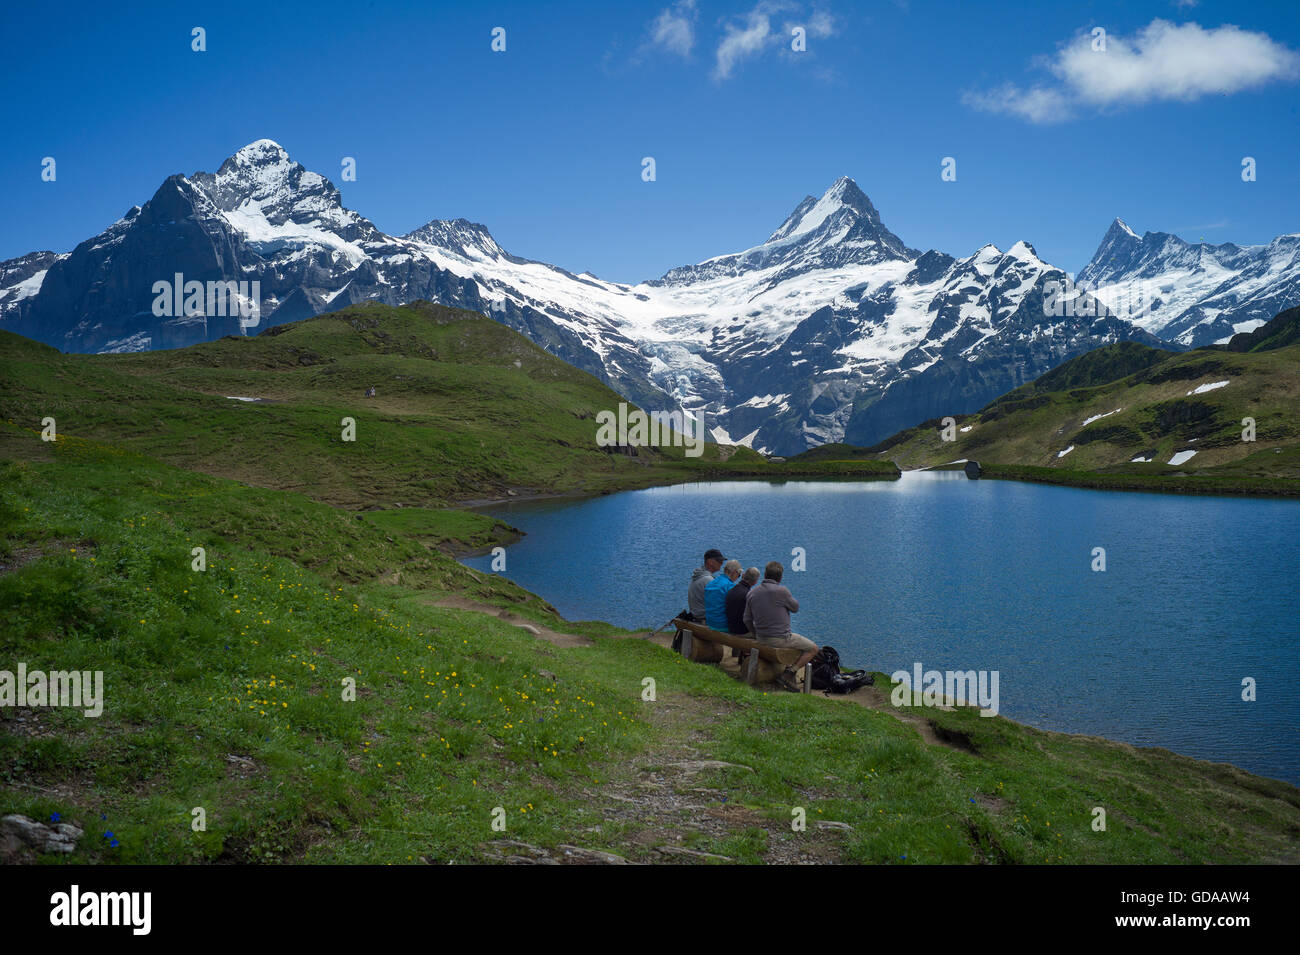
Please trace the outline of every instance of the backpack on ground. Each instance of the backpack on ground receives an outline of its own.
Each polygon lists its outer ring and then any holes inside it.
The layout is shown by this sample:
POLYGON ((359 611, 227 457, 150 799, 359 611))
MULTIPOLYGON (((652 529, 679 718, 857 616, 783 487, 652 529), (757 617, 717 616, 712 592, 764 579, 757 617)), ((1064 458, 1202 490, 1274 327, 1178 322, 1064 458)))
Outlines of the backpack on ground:
POLYGON ((841 694, 848 694, 861 687, 873 684, 874 677, 866 671, 861 669, 848 673, 841 672, 839 652, 830 646, 823 646, 811 661, 812 669, 812 689, 841 694))

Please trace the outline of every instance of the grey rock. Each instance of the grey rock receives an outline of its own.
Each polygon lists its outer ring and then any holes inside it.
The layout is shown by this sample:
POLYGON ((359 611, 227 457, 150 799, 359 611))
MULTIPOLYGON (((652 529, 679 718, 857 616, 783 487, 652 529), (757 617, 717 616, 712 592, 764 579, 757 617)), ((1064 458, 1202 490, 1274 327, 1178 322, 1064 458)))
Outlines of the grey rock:
POLYGON ((9 853, 23 845, 43 852, 56 853, 70 853, 75 850, 77 842, 85 832, 71 823, 59 823, 51 827, 18 813, 0 818, 0 849, 9 853))
POLYGON ((852 831, 854 827, 851 825, 840 821, 824 820, 816 820, 815 823, 818 829, 841 831, 852 831))
POLYGON ((562 844, 556 848, 564 855, 566 861, 585 864, 605 864, 624 865, 629 864, 627 859, 616 854, 599 850, 562 844))

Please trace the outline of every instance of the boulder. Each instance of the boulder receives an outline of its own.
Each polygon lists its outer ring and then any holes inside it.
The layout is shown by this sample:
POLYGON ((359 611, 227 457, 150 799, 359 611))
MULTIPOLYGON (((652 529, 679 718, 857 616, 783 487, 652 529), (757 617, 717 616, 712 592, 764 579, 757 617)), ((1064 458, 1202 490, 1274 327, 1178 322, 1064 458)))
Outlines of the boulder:
POLYGON ((0 854, 11 853, 24 846, 48 853, 70 853, 74 851, 77 842, 84 833, 82 829, 69 823, 59 823, 49 826, 18 813, 0 818, 0 854))

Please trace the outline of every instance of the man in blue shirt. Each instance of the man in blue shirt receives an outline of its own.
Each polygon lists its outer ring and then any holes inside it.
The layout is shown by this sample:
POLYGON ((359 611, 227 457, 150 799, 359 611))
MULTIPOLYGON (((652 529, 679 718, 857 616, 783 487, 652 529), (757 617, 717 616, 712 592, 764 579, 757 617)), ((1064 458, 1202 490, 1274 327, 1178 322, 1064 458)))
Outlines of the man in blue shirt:
POLYGON ((706 617, 706 610, 704 600, 706 586, 720 570, 726 559, 720 550, 712 548, 705 552, 703 566, 694 570, 688 587, 688 619, 704 624, 706 617))
POLYGON ((705 587, 705 624, 711 629, 726 633, 728 629, 726 610, 726 596, 740 576, 742 571, 740 563, 735 559, 726 561, 722 568, 721 573, 713 577, 705 587))

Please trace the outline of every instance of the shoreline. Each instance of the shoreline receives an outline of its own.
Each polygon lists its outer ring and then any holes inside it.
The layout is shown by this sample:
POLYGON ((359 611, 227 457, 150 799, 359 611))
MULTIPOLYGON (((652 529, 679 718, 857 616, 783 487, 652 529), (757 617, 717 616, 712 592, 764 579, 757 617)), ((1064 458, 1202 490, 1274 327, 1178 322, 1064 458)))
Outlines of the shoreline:
MULTIPOLYGON (((1017 720, 999 714, 994 719, 1000 718, 1023 729, 1073 738, 1082 741, 1099 741, 1106 744, 1127 747, 1139 752, 1151 752, 1155 755, 1166 755, 1210 766, 1225 767, 1233 772, 1284 785, 1300 790, 1300 780, 1293 781, 1252 771, 1222 759, 1189 755, 1158 744, 1140 744, 1093 733, 1051 728, 1017 720)), ((593 622, 624 631, 628 634, 646 637, 655 632, 651 626, 629 628, 601 619, 592 618, 584 621, 571 621, 557 610, 553 614, 563 624, 593 622)), ((580 499, 603 496, 611 492, 592 494, 541 494, 528 497, 506 498, 503 503, 512 501, 558 499, 569 498, 580 499)), ((554 608, 553 602, 542 594, 531 591, 505 574, 495 574, 508 580, 515 586, 554 608)), ((487 548, 471 552, 456 553, 451 555, 459 563, 463 558, 481 556, 491 549, 487 548)), ((831 699, 848 699, 815 690, 811 695, 831 699)), ((526 536, 527 532, 521 530, 513 540, 503 545, 508 548, 526 536)), ((877 684, 876 688, 888 693, 892 688, 887 681, 885 685, 877 684)), ((907 707, 903 711, 917 710, 924 713, 925 707, 907 707)), ((1112 490, 1108 488, 1083 488, 1091 490, 1112 490)), ((1020 480, 1016 478, 1004 477, 1000 480, 1020 480)), ((868 668, 872 672, 881 675, 881 671, 868 668)), ((911 469, 912 472, 935 469, 911 469)), ((1028 481, 1024 483, 1048 483, 1028 481)), ((481 507, 492 506, 484 503, 481 507)))
MULTIPOLYGON (((1056 469, 1025 465, 981 464, 980 480, 999 480, 1077 488, 1090 490, 1285 500, 1300 498, 1300 482, 1282 478, 1258 478, 1265 486, 1253 487, 1244 485, 1208 486, 1193 484, 1172 485, 1172 480, 1216 480, 1213 476, 1186 475, 1182 478, 1153 475, 1112 475, 1101 472, 1060 471, 1056 469)), ((475 498, 447 505, 451 508, 476 511, 505 504, 570 499, 577 501, 631 491, 698 483, 711 483, 723 481, 821 480, 858 481, 899 480, 903 475, 924 472, 961 472, 950 463, 899 469, 896 477, 876 477, 799 472, 768 475, 760 472, 696 475, 672 480, 639 482, 596 490, 574 491, 529 492, 500 498, 475 498)))
POLYGON ((1208 483, 1220 479, 1212 475, 1194 475, 1172 476, 1129 474, 1113 475, 1102 472, 1060 472, 1055 469, 1032 466, 990 464, 981 466, 980 479, 1004 480, 1106 491, 1256 498, 1282 500, 1300 498, 1300 481, 1277 478, 1257 478, 1263 485, 1254 487, 1239 483, 1221 485, 1208 483), (1175 484, 1170 481, 1189 482, 1175 484))
MULTIPOLYGON (((1076 731, 1042 726, 1009 717, 999 713, 990 720, 1002 720, 1024 730, 1070 738, 1079 742, 1096 743, 1129 748, 1139 753, 1148 753, 1165 758, 1171 757, 1209 766, 1219 767, 1254 778, 1291 787, 1300 795, 1300 780, 1294 781, 1253 771, 1226 760, 1187 754, 1156 743, 1137 743, 1084 731, 1076 731)), ((863 667, 878 678, 885 677, 883 681, 841 696, 822 691, 813 691, 809 696, 820 699, 868 705, 856 696, 873 689, 887 696, 894 688, 887 673, 868 667, 863 667)), ((887 712, 904 722, 909 722, 909 716, 925 720, 925 713, 934 710, 943 711, 957 709, 955 702, 945 697, 944 705, 932 707, 922 706, 888 707, 887 712)), ((554 615, 563 624, 594 622, 625 631, 628 636, 607 639, 649 638, 655 631, 649 626, 630 629, 602 620, 571 621, 557 610, 554 615)), ((505 577, 515 586, 553 607, 553 603, 544 595, 529 591, 517 582, 505 577)), ((726 668, 719 664, 699 664, 706 666, 716 666, 726 672, 726 668)), ((976 704, 966 704, 965 709, 979 709, 976 704)))
POLYGON ((658 482, 640 482, 597 490, 520 493, 502 498, 476 498, 447 505, 452 508, 475 511, 504 504, 570 499, 582 500, 626 492, 691 484, 756 481, 783 482, 794 480, 840 481, 896 481, 902 476, 902 470, 891 476, 876 476, 803 471, 772 473, 755 470, 751 472, 726 472, 715 474, 694 474, 688 477, 658 482))

